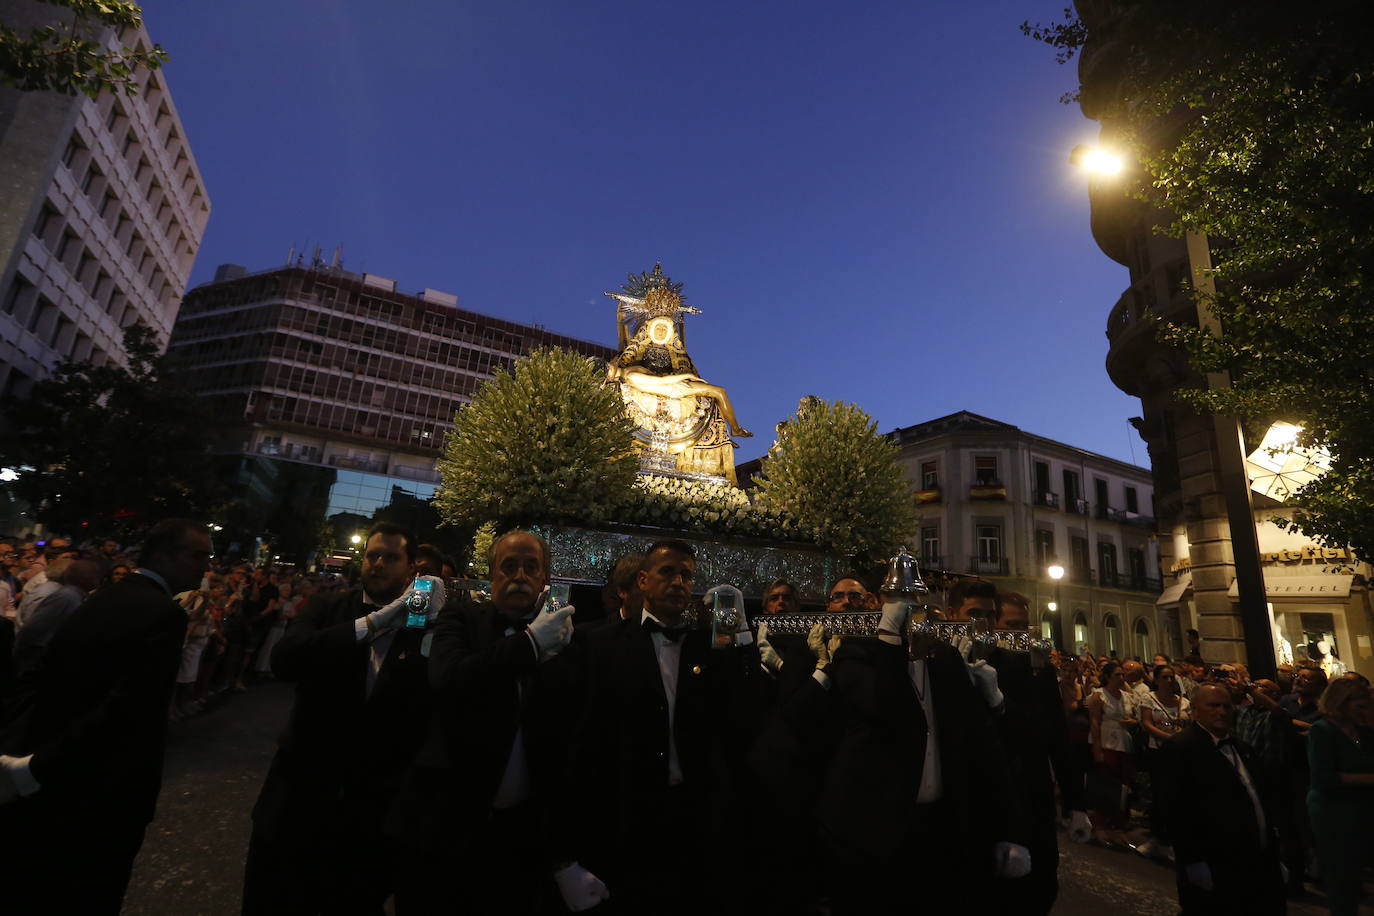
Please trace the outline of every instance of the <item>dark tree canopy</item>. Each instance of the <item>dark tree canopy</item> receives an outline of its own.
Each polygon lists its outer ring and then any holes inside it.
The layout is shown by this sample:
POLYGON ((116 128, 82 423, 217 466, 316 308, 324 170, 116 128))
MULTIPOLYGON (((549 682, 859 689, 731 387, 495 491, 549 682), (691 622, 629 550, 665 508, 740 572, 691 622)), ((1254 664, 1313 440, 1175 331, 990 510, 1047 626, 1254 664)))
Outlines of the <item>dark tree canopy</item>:
POLYGON ((1079 99, 1086 115, 1103 122, 1109 136, 1137 161, 1142 171, 1133 192, 1142 201, 1174 216, 1160 231, 1175 235, 1202 232, 1211 240, 1218 294, 1208 302, 1223 325, 1221 338, 1181 325, 1161 327, 1162 339, 1183 347, 1198 372, 1228 370, 1233 380, 1231 389, 1183 391, 1179 396, 1201 410, 1237 414, 1259 430, 1275 419, 1303 425, 1303 444, 1328 448, 1333 470, 1292 498, 1299 530, 1329 545, 1349 545, 1366 560, 1374 556, 1374 318, 1369 291, 1374 288, 1374 52, 1374 3, 1333 0, 1308 9, 1269 0, 1200 3, 1177 0, 1117 0, 1066 10, 1065 22, 1022 26, 1024 32, 1055 47, 1062 61, 1081 51, 1079 99))
POLYGON ((140 86, 138 71, 159 69, 168 57, 158 44, 148 48, 122 46, 112 49, 104 43, 105 29, 128 30, 135 35, 143 20, 139 4, 117 0, 41 0, 44 5, 53 7, 51 23, 25 29, 0 20, 0 84, 26 91, 50 90, 70 95, 84 94, 93 98, 108 90, 136 96, 140 86))
POLYGON ((151 330, 139 324, 124 330, 129 367, 62 362, 50 378, 35 383, 30 397, 6 406, 12 427, 0 443, 0 459, 19 476, 7 485, 31 505, 34 517, 59 532, 127 535, 163 517, 179 516, 209 520, 223 508, 224 488, 214 471, 209 449, 214 422, 199 398, 167 379, 151 330))

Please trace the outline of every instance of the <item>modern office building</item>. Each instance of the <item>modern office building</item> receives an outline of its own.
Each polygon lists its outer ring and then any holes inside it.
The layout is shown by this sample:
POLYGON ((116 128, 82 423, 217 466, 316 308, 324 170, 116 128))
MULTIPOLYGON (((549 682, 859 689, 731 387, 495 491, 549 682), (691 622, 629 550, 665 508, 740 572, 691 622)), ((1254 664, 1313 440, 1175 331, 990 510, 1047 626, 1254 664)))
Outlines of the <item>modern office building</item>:
POLYGON ((181 381, 205 399, 207 421, 217 427, 217 450, 232 462, 238 505, 227 527, 241 537, 270 531, 284 552, 301 557, 315 549, 324 519, 334 519, 335 534, 344 538, 373 519, 390 518, 422 530, 433 527, 428 502, 440 482, 435 466, 456 411, 498 369, 538 347, 560 347, 607 361, 616 352, 609 347, 458 308, 456 296, 429 288, 413 295, 398 291, 394 281, 370 273, 356 274, 320 261, 317 253, 312 262, 251 273, 236 265, 221 265, 214 280, 187 293, 167 353, 181 381))
MULTIPOLYGON (((1130 164, 1119 180, 1090 183, 1091 231, 1102 252, 1129 270, 1129 285, 1108 312, 1106 368, 1115 386, 1141 400, 1142 416, 1133 421, 1148 445, 1153 470, 1160 560, 1166 587, 1160 599, 1161 609, 1177 612, 1182 627, 1199 629, 1207 661, 1249 661, 1240 609, 1235 557, 1222 483, 1228 473, 1242 479, 1243 469, 1227 466, 1212 417, 1199 415, 1176 399, 1178 389, 1202 384, 1181 350, 1161 344, 1148 315, 1191 325, 1198 321, 1197 307, 1186 282, 1193 268, 1186 240, 1165 236, 1154 227, 1170 223, 1171 215, 1150 208, 1130 196, 1131 182, 1145 180, 1138 168, 1130 164)), ((1316 643, 1324 643, 1348 666, 1374 677, 1374 608, 1367 584, 1374 568, 1345 551, 1322 548, 1272 522, 1290 512, 1280 501, 1252 492, 1253 515, 1276 658, 1315 656, 1316 643)), ((1101 121, 1104 144, 1111 145, 1116 125, 1104 119, 1105 103, 1117 93, 1115 30, 1130 24, 1114 3, 1076 3, 1091 38, 1080 56, 1081 106, 1086 117, 1101 121)), ((1158 126, 1162 144, 1168 124, 1158 126)))
MULTIPOLYGON (((1149 470, 1023 431, 1016 426, 964 411, 887 433, 900 450, 900 459, 919 506, 919 524, 908 545, 935 587, 931 601, 942 604, 942 585, 961 575, 976 575, 1032 599, 1032 627, 1064 649, 1147 659, 1158 651, 1173 656, 1183 645, 1177 612, 1156 607, 1161 590, 1152 511, 1153 487, 1149 470), (1056 564, 1065 570, 1062 579, 1052 579, 1049 569, 1056 564)), ((741 465, 737 472, 743 482, 759 471, 759 460, 741 465)))
MULTIPOLYGON (((33 380, 46 376, 61 359, 123 362, 122 329, 139 321, 153 330, 163 346, 169 338, 210 211, 206 190, 162 72, 142 72, 137 96, 104 92, 97 98, 0 88, 0 156, 5 180, 0 185, 0 398, 23 394, 33 380)), ((23 31, 65 15, 49 4, 18 2, 5 4, 5 24, 23 31)), ((109 46, 152 45, 143 29, 104 35, 109 46)))

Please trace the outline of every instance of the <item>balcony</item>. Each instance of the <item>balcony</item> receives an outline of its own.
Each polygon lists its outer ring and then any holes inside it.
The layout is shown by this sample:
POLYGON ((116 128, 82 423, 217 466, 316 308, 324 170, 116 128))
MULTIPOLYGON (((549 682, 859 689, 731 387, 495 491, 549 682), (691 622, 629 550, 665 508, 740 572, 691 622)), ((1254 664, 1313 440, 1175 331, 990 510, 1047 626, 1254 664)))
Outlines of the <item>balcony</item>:
POLYGON ((1005 557, 999 558, 983 558, 974 556, 969 559, 968 571, 978 575, 1008 575, 1008 561, 1005 557))
POLYGON ((1070 499, 1066 498, 1064 507, 1066 512, 1073 514, 1086 516, 1089 512, 1089 503, 1085 500, 1077 497, 1070 499))
POLYGON ((1067 572, 1066 580, 1072 584, 1085 585, 1089 585, 1093 584, 1093 573, 1092 569, 1086 566, 1070 566, 1067 572))
POLYGON ((1159 594, 1162 589, 1162 580, 1126 572, 1103 570, 1098 573, 1099 585, 1102 587, 1159 594))
POLYGON ((329 456, 327 463, 331 466, 344 469, 383 474, 387 473, 387 461, 383 459, 353 457, 336 454, 329 456))
POLYGON ((1034 496, 1034 504, 1038 506, 1043 506, 1048 508, 1057 509, 1060 505, 1059 494, 1048 491, 1037 491, 1034 496))
POLYGON ((914 490, 915 497, 918 504, 938 504, 942 502, 942 489, 938 486, 931 487, 914 490))
POLYGON ((936 571, 944 569, 945 558, 941 555, 923 553, 918 559, 918 567, 923 570, 928 571, 936 571))
POLYGON ((416 467, 401 465, 394 465, 390 472, 392 476, 430 483, 439 483, 441 479, 439 472, 432 468, 416 467))
POLYGON ((1004 484, 999 481, 991 480, 982 482, 976 482, 969 487, 968 499, 972 501, 1001 501, 1007 499, 1007 490, 1004 484))

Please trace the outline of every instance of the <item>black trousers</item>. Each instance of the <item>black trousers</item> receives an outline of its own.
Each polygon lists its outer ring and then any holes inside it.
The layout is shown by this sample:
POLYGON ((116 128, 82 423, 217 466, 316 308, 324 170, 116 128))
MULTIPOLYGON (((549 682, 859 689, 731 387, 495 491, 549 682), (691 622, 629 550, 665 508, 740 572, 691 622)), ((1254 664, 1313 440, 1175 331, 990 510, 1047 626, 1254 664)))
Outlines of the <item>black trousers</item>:
POLYGON ((958 840, 961 813, 947 800, 916 808, 903 842, 884 857, 858 853, 832 837, 824 838, 829 848, 824 877, 833 916, 893 916, 944 910, 964 916, 997 916, 1000 905, 993 879, 992 847, 958 840))
POLYGON ((8 916, 29 916, 33 914, 119 914, 135 860, 143 841, 146 825, 141 818, 124 816, 119 812, 104 812, 58 798, 40 796, 18 801, 0 809, 0 835, 10 838, 0 872, 0 909, 8 916))

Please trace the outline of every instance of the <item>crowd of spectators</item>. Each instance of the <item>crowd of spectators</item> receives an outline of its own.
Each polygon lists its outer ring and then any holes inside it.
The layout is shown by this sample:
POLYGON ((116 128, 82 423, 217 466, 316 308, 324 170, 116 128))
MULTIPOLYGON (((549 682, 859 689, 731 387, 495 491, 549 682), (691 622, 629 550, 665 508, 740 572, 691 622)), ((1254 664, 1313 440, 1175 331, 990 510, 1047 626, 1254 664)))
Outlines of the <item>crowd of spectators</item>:
POLYGON ((1289 894, 1304 894, 1306 880, 1323 884, 1334 911, 1358 894, 1361 869, 1371 861, 1367 827, 1356 829, 1351 818, 1374 814, 1373 760, 1351 760, 1352 756, 1374 757, 1374 728, 1368 679, 1352 671, 1331 678, 1318 663, 1304 660, 1294 665, 1280 665, 1275 679, 1253 679, 1243 664, 1208 663, 1197 650, 1179 661, 1160 654, 1146 661, 1085 654, 1076 657, 1055 651, 1052 655, 1069 728, 1072 759, 1083 774, 1095 842, 1160 859, 1174 860, 1174 841, 1166 813, 1170 779, 1163 769, 1163 745, 1194 720, 1193 698, 1204 685, 1220 686, 1231 699, 1233 735, 1252 751, 1261 770, 1257 779, 1271 791, 1289 894))
MULTIPOLYGON (((254 680, 270 678, 270 652, 297 613, 314 594, 347 588, 347 579, 336 573, 303 574, 288 567, 255 567, 213 559, 200 588, 174 596, 189 618, 176 687, 168 714, 173 722, 200 713, 219 700, 246 689, 254 680)), ((36 670, 51 639, 65 619, 94 592, 121 580, 137 567, 137 545, 125 545, 112 538, 77 541, 62 537, 40 538, 31 535, 21 538, 0 538, 0 697, 7 695, 17 680, 36 670)))

